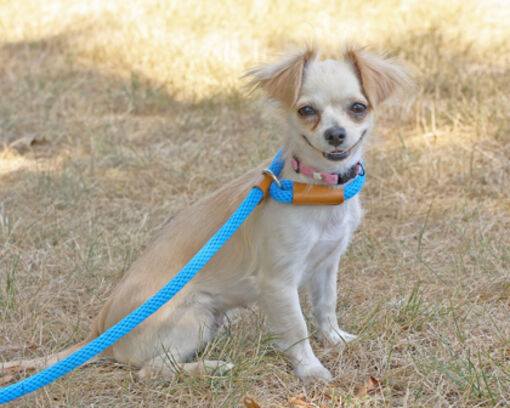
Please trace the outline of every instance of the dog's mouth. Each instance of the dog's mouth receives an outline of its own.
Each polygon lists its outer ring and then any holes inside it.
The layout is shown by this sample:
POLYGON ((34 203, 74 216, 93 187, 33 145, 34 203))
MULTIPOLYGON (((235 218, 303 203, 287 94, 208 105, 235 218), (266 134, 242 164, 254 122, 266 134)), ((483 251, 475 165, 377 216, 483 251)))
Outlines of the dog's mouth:
POLYGON ((305 135, 301 135, 307 144, 315 150, 323 155, 323 157, 329 160, 334 161, 341 161, 347 158, 356 147, 360 145, 361 142, 364 138, 367 132, 366 129, 356 143, 347 149, 344 150, 340 149, 335 149, 330 152, 324 152, 313 145, 305 135))
POLYGON ((343 160, 349 156, 350 152, 349 150, 344 150, 336 149, 330 152, 322 152, 323 157, 324 157, 329 160, 334 161, 339 161, 343 160))

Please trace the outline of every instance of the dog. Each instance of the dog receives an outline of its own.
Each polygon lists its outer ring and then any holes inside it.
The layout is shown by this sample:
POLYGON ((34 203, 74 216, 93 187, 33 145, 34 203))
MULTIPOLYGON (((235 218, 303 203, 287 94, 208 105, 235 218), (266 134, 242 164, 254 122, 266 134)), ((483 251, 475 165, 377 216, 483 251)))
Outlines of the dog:
MULTIPOLYGON (((275 336, 277 345, 286 353, 297 375, 304 381, 330 381, 333 377, 313 353, 298 292, 306 290, 321 338, 332 344, 344 344, 357 337, 340 329, 336 318, 337 276, 339 262, 362 218, 360 199, 357 195, 339 205, 301 205, 283 204, 268 197, 254 211, 234 235, 188 284, 157 312, 100 355, 138 368, 139 377, 172 376, 180 369, 195 373, 206 369, 229 370, 233 365, 220 361, 189 362, 201 346, 214 337, 227 315, 238 308, 254 303, 265 313, 268 327, 275 336)), ((363 145, 373 126, 374 110, 408 81, 405 70, 393 60, 361 49, 349 48, 336 60, 321 60, 315 47, 307 47, 280 60, 254 69, 248 73, 251 88, 263 90, 269 99, 277 104, 279 113, 286 126, 283 147, 285 162, 281 176, 297 182, 325 185, 335 190, 350 181, 361 160, 363 145), (340 180, 333 185, 325 181, 326 176, 340 180), (306 173, 305 169, 312 169, 313 177, 306 173)), ((269 164, 265 163, 181 212, 167 224, 155 241, 145 249, 116 287, 93 323, 89 336, 82 342, 48 357, 10 362, 3 365, 3 371, 17 371, 48 366, 64 358, 101 334, 139 306, 166 284, 192 257, 231 215, 260 177, 261 170, 269 164)))

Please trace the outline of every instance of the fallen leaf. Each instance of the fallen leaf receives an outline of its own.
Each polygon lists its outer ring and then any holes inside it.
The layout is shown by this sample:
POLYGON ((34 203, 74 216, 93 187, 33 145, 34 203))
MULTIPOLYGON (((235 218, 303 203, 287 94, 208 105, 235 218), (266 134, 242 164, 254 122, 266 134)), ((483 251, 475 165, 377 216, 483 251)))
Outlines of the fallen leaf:
POLYGON ((35 350, 39 348, 39 346, 35 344, 27 344, 29 345, 21 344, 9 344, 7 345, 1 345, 0 348, 0 353, 17 351, 22 350, 35 350))
POLYGON ((304 400, 305 396, 304 395, 300 395, 296 397, 287 398, 291 408, 316 408, 316 406, 310 404, 304 400))
POLYGON ((16 149, 19 153, 23 153, 33 147, 46 144, 47 140, 43 137, 35 136, 27 136, 16 140, 9 145, 9 147, 16 149))
POLYGON ((1 377, 0 378, 0 385, 6 384, 14 380, 15 376, 13 375, 6 375, 1 377))
POLYGON ((35 369, 34 367, 30 367, 26 368, 22 366, 16 365, 18 366, 12 366, 4 369, 4 372, 11 373, 16 373, 24 371, 27 372, 35 371, 35 369))
POLYGON ((365 382, 357 391, 355 395, 357 397, 362 397, 367 395, 371 393, 381 392, 381 387, 380 383, 377 379, 372 376, 370 376, 365 382))
POLYGON ((249 397, 245 397, 243 401, 244 404, 246 408, 261 408, 259 404, 256 403, 253 399, 249 397))
POLYGON ((31 141, 30 139, 30 146, 41 145, 47 143, 47 140, 43 137, 33 137, 31 141))

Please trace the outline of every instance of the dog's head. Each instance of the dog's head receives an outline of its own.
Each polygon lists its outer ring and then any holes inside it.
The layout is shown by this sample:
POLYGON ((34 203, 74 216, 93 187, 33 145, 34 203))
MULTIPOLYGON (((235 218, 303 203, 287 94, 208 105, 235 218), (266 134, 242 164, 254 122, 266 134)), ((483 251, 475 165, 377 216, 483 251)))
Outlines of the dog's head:
POLYGON ((351 49, 345 52, 341 60, 318 60, 316 50, 309 48, 302 52, 297 53, 277 63, 265 65, 250 72, 252 77, 251 86, 265 90, 269 98, 277 102, 286 117, 289 128, 287 146, 290 152, 305 162, 324 171, 340 171, 351 166, 360 160, 362 143, 372 128, 374 109, 385 100, 398 88, 407 82, 405 71, 391 60, 361 50, 351 49))

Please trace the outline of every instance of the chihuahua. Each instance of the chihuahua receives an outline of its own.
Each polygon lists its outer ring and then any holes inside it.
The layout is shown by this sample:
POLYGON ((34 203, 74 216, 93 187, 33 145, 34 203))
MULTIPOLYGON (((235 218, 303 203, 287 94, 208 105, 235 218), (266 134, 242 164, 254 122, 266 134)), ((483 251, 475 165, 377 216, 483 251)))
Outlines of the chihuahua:
MULTIPOLYGON (((188 284, 157 312, 100 355, 138 368, 140 377, 172 376, 180 369, 196 373, 206 369, 229 370, 233 365, 220 361, 190 362, 204 342, 210 341, 222 325, 225 317, 239 307, 254 303, 265 313, 268 327, 292 363, 296 374, 305 381, 330 381, 332 377, 313 352, 300 303, 299 290, 306 290, 321 338, 332 344, 344 344, 357 337, 340 329, 336 318, 337 280, 338 264, 362 218, 359 194, 339 205, 301 205, 283 204, 268 197, 254 211, 234 235, 188 284)), ((281 176, 294 181, 340 188, 355 177, 362 155, 363 145, 373 126, 374 110, 396 90, 407 83, 406 71, 392 60, 358 49, 349 49, 337 60, 320 60, 316 49, 309 47, 277 62, 264 65, 249 72, 251 88, 263 90, 269 99, 275 102, 286 128, 283 144, 285 163, 281 176)), ((95 320, 87 339, 61 352, 42 358, 5 363, 2 368, 9 372, 48 366, 64 358, 105 331, 147 300, 170 280, 226 221, 260 177, 261 171, 268 163, 245 174, 178 214, 133 264, 113 292, 95 320)))

